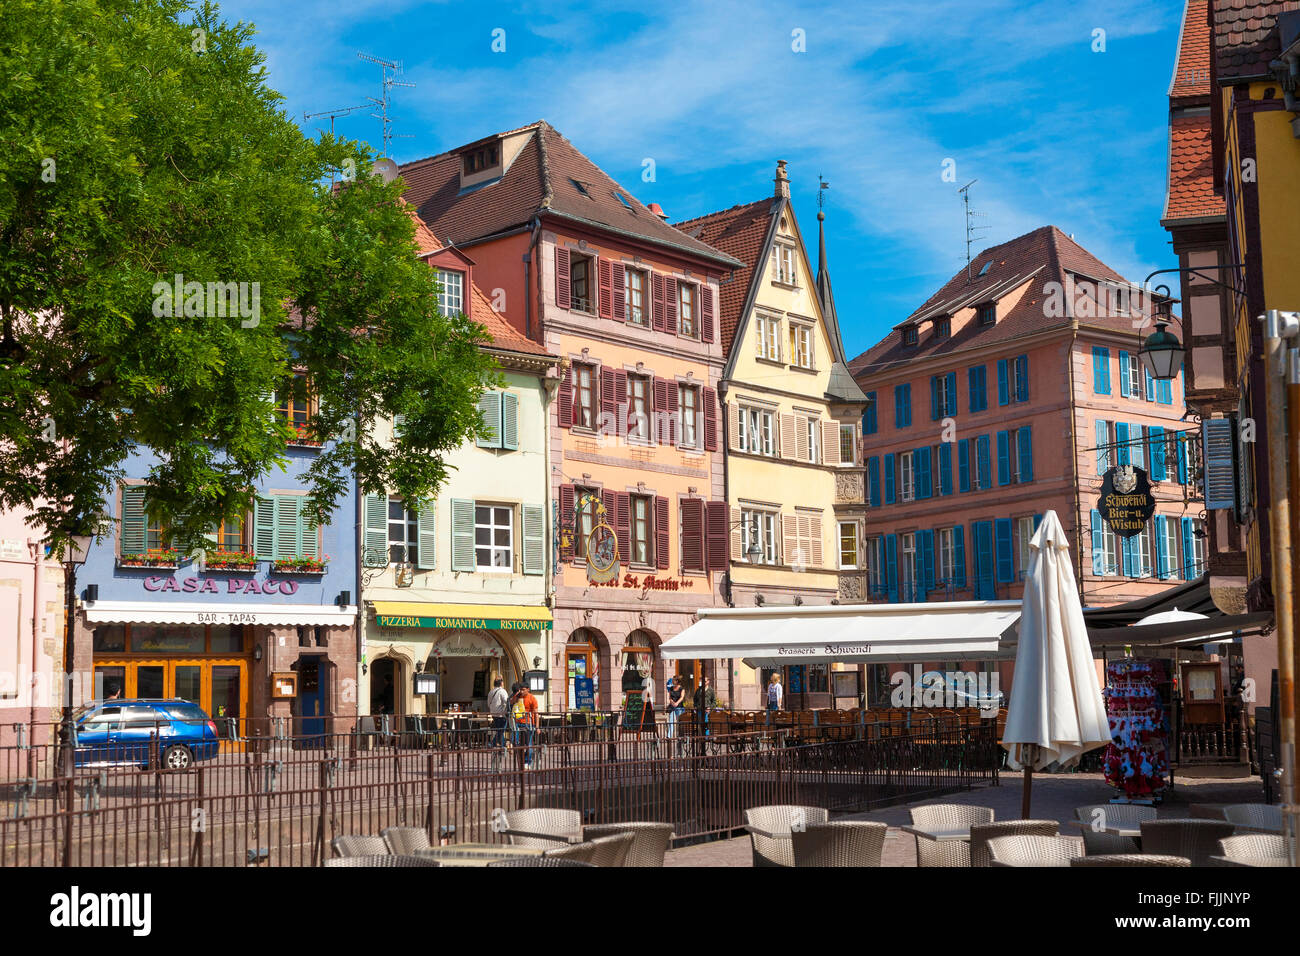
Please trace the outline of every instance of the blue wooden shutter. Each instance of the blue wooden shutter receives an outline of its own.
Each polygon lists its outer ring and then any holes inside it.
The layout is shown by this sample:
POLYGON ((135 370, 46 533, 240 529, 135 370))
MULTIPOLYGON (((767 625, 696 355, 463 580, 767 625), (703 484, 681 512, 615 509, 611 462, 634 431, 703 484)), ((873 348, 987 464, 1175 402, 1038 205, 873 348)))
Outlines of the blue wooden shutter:
POLYGON ((147 536, 148 524, 146 506, 146 489, 141 486, 122 486, 122 508, 120 530, 120 555, 143 554, 147 549, 147 536))
POLYGON ((977 385, 977 369, 980 367, 970 367, 968 370, 968 411, 974 412, 979 411, 977 385))
POLYGON ((1172 404, 1172 395, 1171 380, 1159 380, 1156 384, 1156 399, 1158 403, 1168 405, 1172 404))
POLYGON ((897 551, 897 539, 895 534, 885 535, 886 555, 886 583, 889 602, 898 602, 897 551))
POLYGON ((998 480, 1000 486, 1010 484, 1010 441, 1008 431, 1004 430, 997 432, 998 480))
POLYGON ((478 404, 478 409, 483 426, 484 432, 476 441, 477 445, 484 448, 501 448, 501 393, 496 391, 486 391, 481 394, 478 404))
MULTIPOLYGON (((1232 420, 1227 418, 1213 418, 1202 421, 1202 450, 1205 508, 1209 510, 1235 508, 1237 487, 1234 459, 1234 441, 1232 420)), ((1178 475, 1180 483, 1186 485, 1188 481, 1187 449, 1183 441, 1178 442, 1178 475)))
POLYGON ((939 376, 931 376, 930 381, 931 405, 931 420, 937 420, 940 418, 939 389, 939 376))
POLYGON ((997 581, 1001 583, 1008 583, 1014 580, 1014 558, 1012 544, 1012 521, 1006 517, 995 520, 996 567, 997 581))
POLYGON ((960 589, 965 588, 966 582, 964 535, 963 526, 958 524, 953 529, 954 563, 954 587, 960 589))
POLYGON ((518 450, 518 395, 505 391, 502 395, 501 418, 501 447, 510 450, 518 450))
POLYGON ((1006 359, 999 359, 997 364, 998 386, 998 402, 1000 406, 1004 406, 1010 403, 1010 394, 1007 361, 1006 359))
POLYGON ((879 507, 881 503, 880 470, 879 456, 873 456, 868 459, 867 466, 869 494, 869 504, 873 507, 879 507))
MULTIPOLYGON (((371 494, 366 494, 363 501, 363 565, 370 567, 384 567, 388 562, 387 543, 387 501, 385 497, 371 494)), ((424 548, 421 544, 421 557, 424 548)))
POLYGON ((1095 424, 1096 463, 1098 476, 1103 475, 1109 467, 1109 433, 1107 421, 1098 419, 1095 424))
POLYGON ((1014 365, 1015 381, 1015 398, 1017 402, 1028 402, 1029 389, 1028 356, 1024 354, 1016 357, 1014 365))
POLYGON ((1093 359, 1094 393, 1107 395, 1111 394, 1109 370, 1109 350, 1101 347, 1093 347, 1092 351, 1093 359))
POLYGON ((435 503, 429 502, 420 506, 418 513, 417 532, 417 568, 423 570, 436 569, 437 543, 437 533, 435 503))
POLYGON ((939 447, 939 460, 938 464, 939 480, 939 493, 946 496, 953 494, 952 483, 952 443, 944 442, 939 447))
POLYGON ((475 534, 475 505, 473 500, 463 499, 452 499, 452 571, 476 571, 475 534))
POLYGON ((1155 515, 1154 520, 1155 548, 1156 556, 1156 574, 1161 579, 1169 578, 1169 556, 1167 550, 1167 518, 1163 515, 1155 515))
POLYGON ((958 442, 958 487, 960 492, 967 492, 971 491, 969 440, 961 438, 958 442))
POLYGON ((1122 559, 1122 572, 1125 577, 1135 577, 1136 573, 1137 559, 1134 546, 1134 539, 1121 537, 1120 540, 1122 559))
POLYGON ((975 542, 975 599, 992 599, 995 594, 994 583, 993 528, 991 521, 973 522, 975 542))
POLYGON ((1149 471, 1151 480, 1158 481, 1167 480, 1166 455, 1165 456, 1166 444, 1165 430, 1158 426, 1150 426, 1149 431, 1150 461, 1149 471))
POLYGON ((924 446, 915 450, 914 457, 916 474, 915 478, 917 498, 928 498, 932 496, 931 475, 931 450, 929 446, 924 446))
POLYGON ((1143 370, 1145 377, 1145 400, 1149 402, 1154 402, 1156 397, 1155 381, 1149 371, 1144 366, 1143 370))
POLYGON ((1103 531, 1101 513, 1096 509, 1091 509, 1091 537, 1092 559, 1092 571, 1094 575, 1101 576, 1106 574, 1105 554, 1103 546, 1103 531))
POLYGON ((1182 572, 1180 576, 1186 580, 1194 580, 1199 576, 1198 569, 1194 566, 1195 558, 1194 530, 1192 519, 1188 517, 1181 517, 1182 559, 1182 572))
POLYGON ((925 600, 927 594, 935 589, 934 534, 933 530, 920 530, 918 534, 918 546, 920 562, 920 575, 922 591, 921 600, 925 600))
POLYGON ((254 555, 259 560, 274 560, 277 555, 277 535, 275 519, 276 499, 258 496, 254 504, 254 555))
POLYGON ((980 489, 989 489, 992 484, 992 477, 989 435, 985 434, 977 437, 976 441, 977 463, 977 478, 980 489))
POLYGON ((1130 380, 1130 372, 1129 353, 1122 350, 1118 352, 1119 375, 1120 383, 1120 393, 1122 397, 1130 397, 1132 390, 1132 384, 1130 380))
POLYGON ((877 407, 877 393, 874 391, 866 393, 869 403, 864 413, 863 424, 863 430, 864 434, 875 434, 878 430, 877 407))
POLYGON ((522 510, 523 538, 523 574, 528 575, 541 575, 544 570, 545 542, 545 514, 544 507, 540 505, 523 505, 522 510))
POLYGON ((1017 430, 1019 478, 1020 482, 1032 481, 1034 477, 1032 447, 1032 426, 1026 425, 1017 430))
POLYGON ((1117 422, 1115 426, 1116 436, 1116 465, 1121 466, 1131 464, 1129 440, 1129 427, 1127 423, 1117 422))
POLYGON ((956 416, 957 410, 956 375, 955 371, 947 373, 946 379, 946 392, 945 397, 946 401, 945 414, 949 416, 956 416))
POLYGON ((910 427, 912 420, 912 413, 910 395, 910 383, 901 386, 903 395, 902 411, 904 416, 903 427, 910 427))
POLYGON ((895 456, 892 452, 884 456, 884 500, 886 504, 893 504, 895 501, 895 456))

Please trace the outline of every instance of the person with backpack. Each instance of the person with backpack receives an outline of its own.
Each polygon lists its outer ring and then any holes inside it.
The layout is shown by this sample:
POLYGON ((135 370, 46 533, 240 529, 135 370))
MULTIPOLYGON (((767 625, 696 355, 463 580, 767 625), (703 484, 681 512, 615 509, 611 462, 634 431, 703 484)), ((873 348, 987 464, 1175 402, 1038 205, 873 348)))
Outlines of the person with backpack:
POLYGON ((523 753, 523 764, 526 768, 531 765, 534 754, 533 744, 538 722, 538 703, 536 698, 523 682, 516 682, 509 704, 510 719, 514 726, 514 742, 518 747, 522 738, 525 749, 523 753))

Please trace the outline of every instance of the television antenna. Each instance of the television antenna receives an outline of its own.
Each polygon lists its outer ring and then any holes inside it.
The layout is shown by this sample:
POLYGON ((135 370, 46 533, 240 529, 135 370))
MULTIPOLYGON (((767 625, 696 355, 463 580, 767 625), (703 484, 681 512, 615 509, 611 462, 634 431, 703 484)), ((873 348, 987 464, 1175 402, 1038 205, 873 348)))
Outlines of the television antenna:
POLYGON ((978 224, 975 220, 986 218, 986 213, 972 211, 970 207, 969 190, 978 180, 973 180, 959 189, 964 207, 965 225, 966 263, 967 280, 968 284, 974 279, 971 273, 972 255, 972 249, 974 242, 983 237, 980 233, 988 230, 990 226, 978 224))
POLYGON ((380 119, 382 124, 383 157, 391 158, 390 143, 393 138, 412 138, 412 134, 393 134, 392 129, 393 119, 389 112, 392 87, 414 88, 416 84, 397 80, 403 71, 401 62, 386 61, 358 51, 357 56, 362 60, 381 66, 383 74, 381 98, 367 97, 370 102, 379 108, 379 112, 370 114, 375 118, 380 119))
POLYGON ((367 108, 366 104, 338 109, 325 110, 312 113, 308 113, 304 112, 303 117, 304 123, 316 117, 328 115, 330 119, 330 134, 332 138, 334 134, 334 122, 336 117, 346 115, 357 110, 367 108))

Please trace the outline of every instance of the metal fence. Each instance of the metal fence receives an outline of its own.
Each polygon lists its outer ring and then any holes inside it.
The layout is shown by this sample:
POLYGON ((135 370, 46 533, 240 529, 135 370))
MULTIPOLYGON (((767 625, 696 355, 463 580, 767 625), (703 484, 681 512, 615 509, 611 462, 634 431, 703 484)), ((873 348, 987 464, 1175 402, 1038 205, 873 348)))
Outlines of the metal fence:
POLYGON ((992 723, 975 726, 936 720, 911 726, 879 724, 831 739, 814 739, 797 728, 734 734, 702 734, 696 726, 671 739, 651 734, 614 735, 606 739, 552 743, 517 741, 494 747, 443 749, 390 745, 369 750, 354 748, 355 734, 293 738, 216 757, 180 771, 128 768, 81 768, 71 776, 34 777, 0 785, 0 866, 65 865, 316 866, 330 855, 333 838, 347 834, 377 834, 391 825, 424 828, 434 843, 500 842, 504 811, 538 806, 578 810, 587 824, 650 820, 672 823, 678 842, 730 833, 743 826, 745 808, 769 804, 803 804, 848 811, 968 789, 977 781, 996 782, 1000 755, 992 723))

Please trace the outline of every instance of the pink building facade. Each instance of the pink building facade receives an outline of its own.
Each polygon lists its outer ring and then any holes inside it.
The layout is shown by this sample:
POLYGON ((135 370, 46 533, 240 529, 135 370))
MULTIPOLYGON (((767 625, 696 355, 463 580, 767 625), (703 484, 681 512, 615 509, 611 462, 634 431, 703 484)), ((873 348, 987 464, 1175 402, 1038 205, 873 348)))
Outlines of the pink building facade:
POLYGON ((0 512, 0 748, 17 744, 15 724, 47 723, 58 719, 61 684, 64 624, 63 619, 63 567, 46 556, 45 546, 19 511, 0 512))

